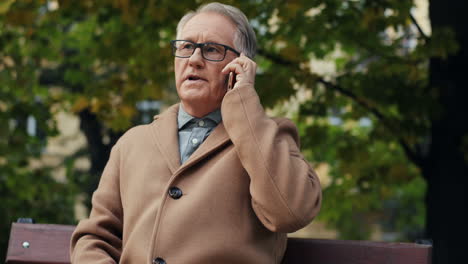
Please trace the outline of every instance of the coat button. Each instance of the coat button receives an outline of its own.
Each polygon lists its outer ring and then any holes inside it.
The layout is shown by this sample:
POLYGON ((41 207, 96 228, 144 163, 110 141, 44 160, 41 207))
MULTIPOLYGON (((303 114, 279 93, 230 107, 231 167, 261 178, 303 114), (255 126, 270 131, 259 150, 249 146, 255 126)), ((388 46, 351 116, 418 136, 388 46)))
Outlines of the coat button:
POLYGON ((174 199, 179 199, 183 194, 181 190, 177 187, 171 187, 168 192, 171 198, 172 197, 174 199))
POLYGON ((158 257, 154 259, 153 258, 152 264, 166 264, 165 260, 159 257, 158 257))

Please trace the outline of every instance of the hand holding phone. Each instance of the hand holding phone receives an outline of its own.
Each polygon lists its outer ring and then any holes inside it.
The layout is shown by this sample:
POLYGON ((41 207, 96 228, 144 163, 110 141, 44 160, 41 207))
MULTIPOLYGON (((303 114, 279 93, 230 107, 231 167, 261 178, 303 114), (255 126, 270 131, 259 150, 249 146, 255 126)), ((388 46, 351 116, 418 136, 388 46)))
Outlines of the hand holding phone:
POLYGON ((242 53, 241 55, 230 62, 225 66, 221 72, 223 74, 229 75, 227 78, 227 91, 234 89, 234 85, 238 85, 251 84, 253 87, 255 83, 256 67, 257 67, 256 63, 242 53))

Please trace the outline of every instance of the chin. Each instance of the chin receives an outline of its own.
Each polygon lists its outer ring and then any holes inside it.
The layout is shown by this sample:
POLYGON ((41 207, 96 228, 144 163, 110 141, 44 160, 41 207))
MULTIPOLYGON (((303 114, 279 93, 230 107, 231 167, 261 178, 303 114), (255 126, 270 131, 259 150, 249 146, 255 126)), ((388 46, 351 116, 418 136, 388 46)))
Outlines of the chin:
POLYGON ((190 92, 190 90, 188 91, 186 90, 179 94, 180 99, 183 101, 190 103, 199 103, 206 102, 207 100, 207 96, 202 93, 199 92, 201 91, 194 91, 192 88, 190 92))

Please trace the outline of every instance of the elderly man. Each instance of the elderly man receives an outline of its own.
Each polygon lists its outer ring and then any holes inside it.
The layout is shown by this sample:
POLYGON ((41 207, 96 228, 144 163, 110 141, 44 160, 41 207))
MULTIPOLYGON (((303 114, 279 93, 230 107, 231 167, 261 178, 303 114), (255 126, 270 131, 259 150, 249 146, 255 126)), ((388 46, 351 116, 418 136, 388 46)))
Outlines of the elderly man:
POLYGON ((299 151, 297 130, 292 122, 286 119, 272 119, 265 114, 255 90, 256 65, 252 60, 255 54, 255 35, 244 14, 236 8, 218 3, 211 3, 185 15, 178 24, 177 39, 171 42, 175 59, 175 77, 177 90, 181 103, 173 106, 159 116, 150 124, 136 127, 128 131, 114 147, 97 189, 93 196, 93 206, 89 219, 80 222, 72 237, 72 263, 152 263, 156 264, 215 263, 280 263, 287 244, 286 233, 295 231, 307 225, 319 211, 321 200, 319 179, 299 151), (235 85, 228 89, 229 72, 235 73, 235 85))

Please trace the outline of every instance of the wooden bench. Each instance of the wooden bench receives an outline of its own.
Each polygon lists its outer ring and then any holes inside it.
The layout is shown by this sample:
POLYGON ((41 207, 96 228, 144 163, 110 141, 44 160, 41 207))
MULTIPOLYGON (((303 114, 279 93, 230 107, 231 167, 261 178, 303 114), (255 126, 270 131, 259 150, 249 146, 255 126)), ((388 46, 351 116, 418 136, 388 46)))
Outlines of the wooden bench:
MULTIPOLYGON (((382 242, 360 241, 327 240, 323 239, 309 239, 289 238, 288 245, 283 264, 369 264, 373 263, 378 264, 431 264, 432 245, 425 245, 409 243, 392 243, 382 242)), ((71 235, 75 227, 67 225, 35 224, 13 223, 11 228, 10 237, 6 261, 7 264, 40 264, 66 264, 70 263, 69 250, 71 235)))

